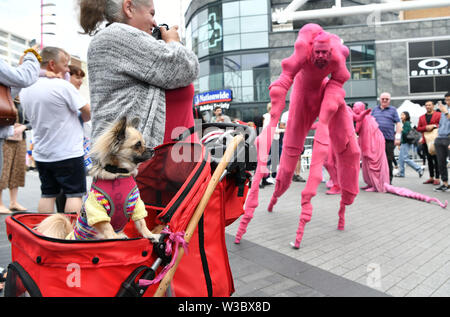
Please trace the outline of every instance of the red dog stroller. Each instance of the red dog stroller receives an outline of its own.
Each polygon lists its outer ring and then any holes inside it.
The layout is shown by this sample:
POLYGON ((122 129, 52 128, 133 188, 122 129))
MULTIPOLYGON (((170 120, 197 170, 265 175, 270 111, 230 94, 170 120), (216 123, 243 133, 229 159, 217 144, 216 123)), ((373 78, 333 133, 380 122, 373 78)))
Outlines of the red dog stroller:
POLYGON ((40 235, 33 228, 49 214, 18 213, 6 218, 7 235, 11 244, 12 262, 8 267, 5 296, 95 297, 132 296, 162 296, 166 294, 173 296, 230 296, 234 291, 233 281, 225 245, 224 230, 226 224, 235 221, 243 212, 243 206, 248 187, 248 181, 242 186, 236 184, 234 174, 223 172, 235 169, 234 163, 227 163, 240 140, 236 140, 211 175, 211 156, 205 146, 195 143, 175 142, 164 144, 156 148, 152 159, 141 165, 136 180, 149 214, 146 220, 149 228, 159 227, 163 229, 160 242, 153 244, 147 239, 141 238, 131 222, 125 227, 128 240, 110 240, 80 241, 53 239, 40 235), (182 257, 186 246, 188 253, 182 257))

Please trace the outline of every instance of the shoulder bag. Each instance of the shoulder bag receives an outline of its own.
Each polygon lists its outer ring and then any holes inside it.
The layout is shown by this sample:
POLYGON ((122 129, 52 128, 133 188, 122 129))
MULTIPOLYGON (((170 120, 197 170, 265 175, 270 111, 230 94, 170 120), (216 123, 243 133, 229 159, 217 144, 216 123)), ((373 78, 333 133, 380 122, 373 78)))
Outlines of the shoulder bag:
POLYGON ((12 125, 16 122, 17 114, 17 110, 14 104, 9 87, 3 86, 5 85, 0 84, 0 126, 8 126, 12 125))
POLYGON ((425 141, 427 145, 429 154, 431 155, 435 155, 436 154, 434 144, 434 142, 438 135, 438 129, 436 128, 431 131, 425 132, 424 131, 424 135, 425 141))
POLYGON ((420 140, 422 136, 420 132, 418 132, 415 128, 411 128, 407 135, 406 136, 406 140, 408 144, 415 144, 420 140))

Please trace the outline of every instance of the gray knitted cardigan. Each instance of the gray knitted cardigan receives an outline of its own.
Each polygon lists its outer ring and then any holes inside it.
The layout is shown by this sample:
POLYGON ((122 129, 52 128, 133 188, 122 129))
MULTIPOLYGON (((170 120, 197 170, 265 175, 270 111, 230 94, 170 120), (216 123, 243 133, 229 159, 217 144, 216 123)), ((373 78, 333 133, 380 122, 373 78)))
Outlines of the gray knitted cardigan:
POLYGON ((139 128, 145 139, 147 146, 154 147, 163 143, 165 125, 165 89, 173 89, 188 86, 196 79, 199 69, 198 59, 194 53, 186 48, 181 43, 173 42, 167 44, 163 41, 158 41, 148 34, 131 26, 120 23, 113 23, 95 35, 90 44, 88 51, 88 65, 92 120, 92 139, 94 140, 108 124, 123 116, 130 118, 139 117, 141 122, 139 128))

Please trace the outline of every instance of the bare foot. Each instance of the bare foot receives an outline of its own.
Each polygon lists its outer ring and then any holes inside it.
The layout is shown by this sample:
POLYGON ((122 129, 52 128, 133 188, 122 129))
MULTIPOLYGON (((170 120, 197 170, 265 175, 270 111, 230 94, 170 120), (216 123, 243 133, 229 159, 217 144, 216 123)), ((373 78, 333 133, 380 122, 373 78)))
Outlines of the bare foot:
POLYGON ((0 207, 0 214, 12 214, 11 210, 10 210, 4 206, 2 204, 0 207))
POLYGON ((14 204, 10 204, 9 209, 13 211, 27 211, 27 208, 24 207, 18 203, 12 203, 14 204))

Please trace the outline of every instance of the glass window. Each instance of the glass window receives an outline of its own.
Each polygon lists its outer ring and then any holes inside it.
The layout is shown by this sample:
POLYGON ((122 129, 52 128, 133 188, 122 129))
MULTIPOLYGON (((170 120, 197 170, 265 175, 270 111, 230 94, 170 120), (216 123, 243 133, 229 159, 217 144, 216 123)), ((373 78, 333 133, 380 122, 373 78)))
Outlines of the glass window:
POLYGON ((0 30, 0 37, 8 38, 8 33, 0 30))
POLYGON ((24 45, 26 44, 26 40, 16 36, 12 35, 11 36, 11 40, 13 41, 21 44, 24 45))
POLYGON ((450 76, 442 76, 436 78, 436 92, 446 92, 449 90, 450 84, 450 76))
POLYGON ((448 41, 436 41, 434 42, 435 46, 435 52, 434 56, 449 56, 450 54, 450 40, 446 40, 448 41))
POLYGON ((241 74, 240 72, 225 72, 224 75, 224 87, 227 88, 235 87, 239 87, 242 85, 241 74))
POLYGON ((193 50, 192 49, 192 33, 191 24, 189 24, 186 29, 186 48, 193 50))
POLYGON ((253 48, 268 47, 268 33, 266 32, 262 32, 260 33, 247 33, 241 34, 241 49, 248 49, 253 48))
POLYGON ((223 50, 226 51, 238 50, 241 49, 240 40, 240 35, 238 34, 236 35, 228 35, 223 37, 223 50))
POLYGON ((245 0, 240 2, 240 15, 242 16, 257 15, 263 15, 268 13, 267 10, 268 10, 266 1, 256 0, 245 0))
POLYGON ((267 31, 268 29, 268 19, 267 15, 261 15, 259 16, 255 16, 241 17, 240 20, 240 24, 242 27, 241 29, 243 33, 250 32, 267 31))
POLYGON ((192 30, 194 31, 198 29, 198 15, 194 15, 196 16, 193 16, 189 24, 190 25, 192 30))
POLYGON ((223 73, 219 73, 221 74, 213 74, 209 76, 209 90, 216 90, 223 89, 224 85, 224 77, 223 73))
POLYGON ((239 86, 235 87, 230 87, 233 93, 233 102, 243 102, 242 92, 242 88, 239 86))
POLYGON ((362 65, 352 65, 351 70, 351 77, 353 80, 357 80, 374 79, 375 77, 374 65, 372 64, 366 64, 362 65))
POLYGON ((234 18, 230 19, 224 19, 223 22, 223 34, 225 35, 232 34, 236 34, 240 33, 240 19, 238 18, 234 18))
POLYGON ((225 56, 223 59, 224 71, 240 71, 242 67, 241 64, 241 55, 235 55, 231 56, 225 56))
POLYGON ((267 89, 269 87, 270 83, 270 69, 268 68, 265 68, 261 69, 256 69, 253 71, 254 83, 257 86, 267 89))
POLYGON ((253 81, 253 71, 251 70, 244 70, 246 71, 242 71, 242 85, 245 86, 249 86, 254 84, 253 81))
POLYGON ((200 26, 198 30, 198 34, 199 42, 204 42, 209 40, 209 37, 208 24, 203 24, 205 25, 200 26))
POLYGON ((250 54, 242 55, 242 69, 246 70, 248 69, 252 69, 258 67, 268 67, 269 65, 269 57, 267 53, 262 53, 258 54, 250 54))
POLYGON ((204 92, 209 91, 209 80, 208 76, 204 76, 204 77, 199 78, 199 88, 200 92, 204 92))
POLYGON ((410 58, 419 57, 428 57, 433 56, 432 47, 432 42, 412 42, 414 43, 409 43, 409 56, 410 58))
POLYGON ((0 55, 7 56, 8 56, 8 55, 7 51, 0 49, 0 55))
POLYGON ((210 74, 224 73, 223 72, 223 58, 221 57, 218 57, 210 59, 209 64, 210 62, 210 74))
POLYGON ((198 46, 198 57, 203 57, 209 54, 208 46, 208 41, 203 41, 205 42, 200 42, 198 46))
POLYGON ((209 68, 209 60, 207 60, 199 63, 199 75, 197 76, 201 77, 206 76, 210 73, 209 68))
POLYGON ((244 86, 243 88, 242 86, 242 101, 245 102, 250 102, 254 101, 254 88, 253 86, 249 87, 244 86))
POLYGON ((370 61, 374 60, 375 56, 374 57, 375 53, 374 46, 372 45, 359 45, 355 46, 350 46, 350 48, 351 62, 366 61, 370 61))
POLYGON ((417 93, 434 92, 434 78, 432 77, 425 77, 423 78, 411 78, 410 81, 410 89, 411 93, 417 93))
POLYGON ((200 11, 198 15, 197 16, 197 26, 198 28, 207 24, 208 22, 208 13, 207 9, 200 11))
POLYGON ((229 18, 238 17, 239 15, 239 2, 237 1, 233 2, 231 2, 223 3, 222 6, 223 17, 224 19, 229 18))

